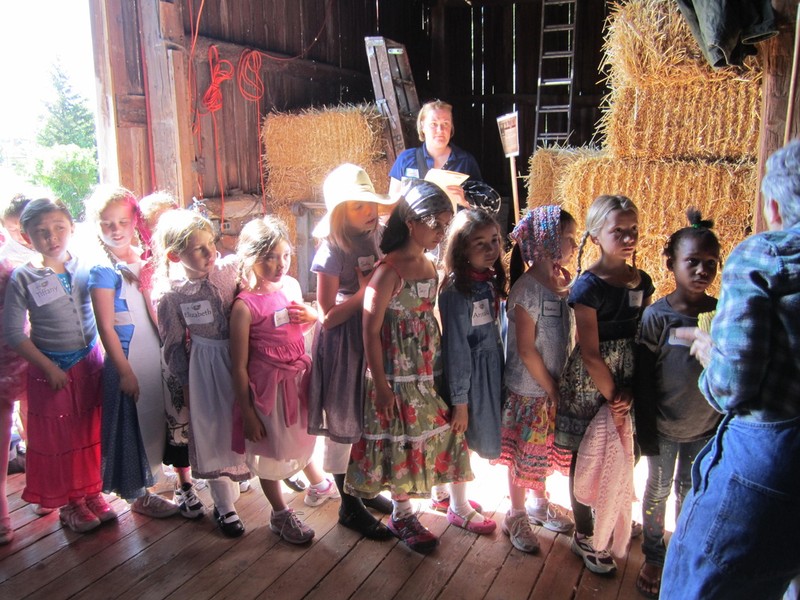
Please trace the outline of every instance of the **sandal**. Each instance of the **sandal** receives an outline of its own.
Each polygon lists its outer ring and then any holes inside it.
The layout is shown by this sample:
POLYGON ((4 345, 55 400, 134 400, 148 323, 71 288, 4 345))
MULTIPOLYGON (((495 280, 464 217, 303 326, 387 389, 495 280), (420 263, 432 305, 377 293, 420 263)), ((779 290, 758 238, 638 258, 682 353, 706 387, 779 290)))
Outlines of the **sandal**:
POLYGON ((662 566, 645 562, 640 568, 636 582, 636 587, 640 594, 647 598, 654 599, 658 599, 660 590, 662 566), (651 575, 645 574, 646 569, 651 571, 651 575), (654 577, 652 574, 653 572, 658 572, 654 577))

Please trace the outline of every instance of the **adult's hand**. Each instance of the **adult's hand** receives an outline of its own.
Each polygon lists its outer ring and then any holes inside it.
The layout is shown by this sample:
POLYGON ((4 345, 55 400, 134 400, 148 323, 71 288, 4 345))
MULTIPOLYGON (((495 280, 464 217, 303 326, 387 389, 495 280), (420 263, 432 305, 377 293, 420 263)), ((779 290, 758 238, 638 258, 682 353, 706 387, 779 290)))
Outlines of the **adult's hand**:
POLYGON ((675 329, 675 337, 691 343, 690 354, 696 358, 703 366, 704 368, 708 366, 711 356, 711 351, 713 347, 713 342, 710 334, 697 327, 681 327, 675 329))

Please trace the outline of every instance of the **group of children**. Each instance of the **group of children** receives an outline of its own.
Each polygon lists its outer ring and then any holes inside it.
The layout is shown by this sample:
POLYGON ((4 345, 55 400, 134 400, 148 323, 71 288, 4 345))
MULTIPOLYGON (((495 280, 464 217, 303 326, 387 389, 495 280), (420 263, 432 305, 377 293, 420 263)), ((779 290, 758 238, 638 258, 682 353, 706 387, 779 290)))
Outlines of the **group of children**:
MULTIPOLYGON (((716 301, 705 293, 719 266, 719 245, 709 222, 691 210, 689 226, 672 234, 664 252, 676 289, 655 304, 649 275, 636 267, 638 208, 625 196, 599 196, 588 210, 584 237, 578 242, 576 220, 558 205, 529 210, 510 234, 514 243, 507 291, 501 228, 489 213, 471 208, 455 214, 446 192, 424 180, 410 180, 384 226, 378 216, 378 206, 393 203, 377 194, 363 168, 342 164, 325 179, 326 214, 313 233, 321 241, 311 271, 317 274, 317 308, 304 303, 298 282, 288 275, 292 249, 285 226, 272 216, 244 225, 234 256, 219 258, 212 223, 195 211, 143 209, 128 191, 99 189, 86 205, 104 260, 71 252, 72 217, 60 201, 32 200, 17 217, 33 254, 15 264, 2 263, 6 278, 3 330, 7 345, 27 361, 28 471, 24 499, 45 509, 60 509, 61 520, 76 532, 116 517, 101 492, 113 492, 132 502, 132 509, 155 517, 182 513, 192 519, 204 514, 193 490, 192 476, 208 480, 216 519, 224 534, 237 537, 245 529, 235 510, 239 482, 257 476, 272 507, 269 528, 290 543, 306 543, 315 533, 287 506, 278 483, 302 470, 310 483, 304 502, 313 506, 340 496, 339 523, 377 541, 396 536, 417 552, 432 552, 439 540, 419 522, 411 497, 428 496, 451 524, 482 535, 497 527, 465 490, 471 479, 470 451, 507 467, 511 508, 501 522, 514 547, 529 553, 539 548, 532 524, 567 533, 574 527, 567 513, 549 502, 544 481, 556 469, 568 475, 575 532, 571 549, 596 573, 609 573, 616 569, 610 551, 627 544, 631 523, 634 405, 638 440, 651 466, 644 502, 645 564, 636 585, 655 596, 664 559, 664 507, 677 461, 679 501, 688 486, 688 467, 719 419, 697 392, 697 366, 672 330, 691 324, 716 301), (173 464, 181 478, 174 503, 149 491, 162 462, 173 464), (580 262, 588 240, 599 246, 599 259, 584 271, 580 262), (325 436, 322 469, 311 460, 317 435, 325 436), (306 353, 305 334, 314 328, 311 355, 306 353), (440 266, 428 253, 441 245, 440 266), (368 509, 389 515, 385 526, 368 509), (503 341, 501 318, 507 316, 507 339, 503 341), (577 252, 577 277, 568 268, 577 252)), ((3 424, 20 389, 3 386, 3 424)), ((11 541, 7 507, 0 503, 0 541, 11 541)), ((21 386, 20 361, 3 365, 21 386)))

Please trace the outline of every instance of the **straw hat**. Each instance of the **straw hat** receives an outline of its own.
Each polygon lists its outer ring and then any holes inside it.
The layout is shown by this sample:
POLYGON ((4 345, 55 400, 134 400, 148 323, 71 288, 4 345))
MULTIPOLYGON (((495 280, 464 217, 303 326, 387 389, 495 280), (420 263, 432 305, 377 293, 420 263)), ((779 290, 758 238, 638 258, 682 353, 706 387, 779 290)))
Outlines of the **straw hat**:
POLYGON ((369 177, 364 169, 354 164, 346 163, 341 165, 329 173, 323 184, 323 194, 326 208, 326 212, 312 232, 313 237, 324 238, 330 234, 330 216, 335 208, 341 204, 348 201, 369 202, 386 205, 395 203, 388 196, 377 194, 369 177))

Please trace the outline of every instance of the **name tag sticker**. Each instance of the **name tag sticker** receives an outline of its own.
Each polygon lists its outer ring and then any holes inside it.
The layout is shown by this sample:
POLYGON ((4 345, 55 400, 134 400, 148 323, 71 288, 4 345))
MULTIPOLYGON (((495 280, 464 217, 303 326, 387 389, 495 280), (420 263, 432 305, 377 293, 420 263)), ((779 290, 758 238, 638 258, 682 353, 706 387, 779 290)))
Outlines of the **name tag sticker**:
POLYGON ((274 324, 276 328, 290 323, 290 318, 288 308, 284 308, 279 310, 274 313, 274 324))
POLYGON ((474 327, 490 323, 493 321, 491 313, 488 298, 473 302, 472 326, 474 327))
POLYGON ((681 346, 690 347, 692 342, 676 337, 676 329, 670 329, 668 337, 668 345, 675 346, 681 346))
POLYGON ((31 294, 37 306, 40 307, 48 304, 60 298, 68 296, 65 290, 56 274, 52 274, 42 279, 34 282, 28 285, 28 290, 31 294))
POLYGON ((560 301, 544 300, 542 306, 542 316, 551 317, 562 317, 562 304, 560 301))
POLYGON ((358 267, 361 272, 366 274, 372 270, 374 266, 375 260, 374 254, 373 255, 365 256, 358 257, 358 267))
POLYGON ((405 174, 404 172, 405 177, 414 178, 419 178, 419 173, 418 169, 409 167, 405 169, 405 174))
POLYGON ((643 298, 643 290, 629 290, 628 293, 629 302, 629 306, 633 307, 637 307, 637 308, 642 306, 643 298))
POLYGON ((430 298, 431 284, 430 282, 417 282, 416 286, 417 292, 418 297, 423 298, 430 298))
POLYGON ((180 306, 185 322, 189 325, 200 325, 213 323, 214 319, 213 311, 210 301, 206 300, 201 300, 196 302, 182 303, 180 306))

